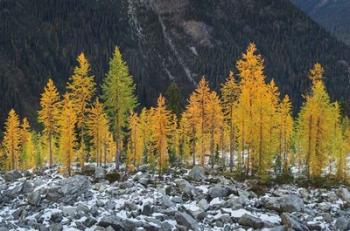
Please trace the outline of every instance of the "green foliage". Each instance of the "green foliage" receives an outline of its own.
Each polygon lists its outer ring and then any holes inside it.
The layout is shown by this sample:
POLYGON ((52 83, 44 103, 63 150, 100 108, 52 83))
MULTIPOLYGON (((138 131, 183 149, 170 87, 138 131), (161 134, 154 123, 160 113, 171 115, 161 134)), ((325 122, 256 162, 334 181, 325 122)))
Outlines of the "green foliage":
POLYGON ((127 128, 127 124, 129 115, 132 110, 137 106, 137 102, 135 94, 135 86, 132 77, 129 72, 128 67, 126 63, 123 59, 118 47, 116 47, 112 58, 109 63, 109 70, 102 86, 103 94, 102 96, 106 110, 110 118, 115 140, 117 145, 116 167, 119 168, 119 156, 121 148, 121 142, 123 138, 123 129, 127 128))

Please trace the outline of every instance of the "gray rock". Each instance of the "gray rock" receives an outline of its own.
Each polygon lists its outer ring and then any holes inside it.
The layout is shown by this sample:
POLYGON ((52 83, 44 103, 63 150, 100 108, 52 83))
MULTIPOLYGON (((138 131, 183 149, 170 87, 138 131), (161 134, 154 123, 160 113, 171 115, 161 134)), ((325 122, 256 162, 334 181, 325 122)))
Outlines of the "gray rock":
POLYGON ((123 221, 120 217, 114 216, 105 216, 107 217, 103 217, 97 224, 97 225, 105 228, 110 227, 111 227, 115 230, 125 230, 125 225, 124 227, 123 221))
POLYGON ((264 224, 261 219, 247 214, 244 214, 238 221, 239 224, 243 226, 246 226, 251 227, 255 229, 261 229, 264 225, 264 224))
POLYGON ((274 210, 280 212, 299 212, 304 210, 304 203, 302 199, 295 195, 286 195, 288 196, 278 197, 264 198, 264 204, 265 208, 272 210, 274 210))
POLYGON ((28 203, 34 206, 38 206, 39 205, 41 200, 41 196, 40 191, 34 191, 28 195, 27 199, 28 203))
POLYGON ((340 188, 337 191, 338 196, 343 200, 348 203, 350 203, 350 193, 348 189, 344 187, 340 188))
POLYGON ((95 218, 88 216, 90 217, 87 217, 83 223, 86 227, 90 228, 91 227, 98 222, 97 221, 95 218))
POLYGON ((224 224, 228 224, 232 223, 232 220, 230 215, 226 214, 223 214, 217 218, 216 221, 220 221, 224 224))
POLYGON ((57 223, 54 223, 50 225, 49 228, 50 231, 62 231, 63 230, 63 226, 61 224, 57 223))
POLYGON ((213 187, 212 187, 208 190, 208 194, 212 199, 214 198, 218 198, 216 197, 222 198, 227 196, 231 194, 232 193, 231 189, 225 186, 218 185, 213 187))
POLYGON ((25 194, 32 192, 34 189, 34 185, 30 182, 26 180, 22 185, 22 193, 26 193, 25 194))
POLYGON ((153 213, 153 209, 152 205, 148 204, 145 204, 142 209, 142 214, 146 216, 151 216, 153 213))
POLYGON ((173 197, 171 199, 172 202, 178 204, 183 203, 183 199, 181 197, 177 196, 173 197))
POLYGON ((11 170, 13 171, 9 171, 5 173, 3 177, 6 180, 4 181, 11 182, 12 182, 22 177, 23 177, 21 173, 17 170, 11 170))
POLYGON ((292 215, 287 213, 283 213, 281 216, 281 220, 282 224, 286 226, 290 229, 297 231, 309 231, 309 228, 301 222, 296 217, 292 215))
POLYGON ((97 166, 95 169, 94 178, 98 180, 106 178, 105 177, 105 169, 101 167, 97 166))
POLYGON ((341 231, 349 230, 350 226, 349 228, 350 224, 349 219, 344 217, 341 217, 337 219, 335 223, 335 226, 336 230, 341 231))
POLYGON ((191 229, 195 231, 199 231, 200 230, 199 225, 195 219, 194 219, 189 215, 185 213, 177 211, 175 214, 175 219, 178 224, 184 226, 189 229, 191 229))
POLYGON ((64 207, 62 211, 63 211, 63 215, 67 217, 74 217, 77 211, 77 208, 72 206, 68 206, 64 207))
POLYGON ((88 177, 80 175, 77 175, 66 179, 64 179, 60 182, 58 186, 54 186, 48 189, 46 197, 49 201, 54 202, 62 202, 68 204, 70 204, 76 201, 78 197, 83 196, 90 188, 90 181, 88 177))
POLYGON ((265 228, 262 230, 267 231, 286 231, 289 229, 285 226, 277 226, 269 228, 265 228))
POLYGON ((205 211, 209 208, 209 205, 207 200, 206 199, 202 199, 196 204, 205 211))
POLYGON ((195 166, 190 170, 189 174, 189 178, 196 181, 202 181, 206 179, 204 168, 200 166, 195 166))
POLYGON ((188 195, 193 195, 194 193, 193 194, 194 190, 194 187, 187 181, 183 179, 176 179, 175 181, 176 185, 180 190, 182 192, 186 193, 188 195))
POLYGON ((61 212, 54 212, 56 213, 52 213, 50 219, 51 222, 56 223, 60 223, 63 219, 63 213, 61 212))
POLYGON ((172 231, 173 230, 173 226, 167 222, 165 221, 161 223, 161 230, 164 231, 172 231))
POLYGON ((86 214, 90 212, 90 210, 88 206, 82 203, 79 203, 77 206, 77 211, 82 213, 86 214))

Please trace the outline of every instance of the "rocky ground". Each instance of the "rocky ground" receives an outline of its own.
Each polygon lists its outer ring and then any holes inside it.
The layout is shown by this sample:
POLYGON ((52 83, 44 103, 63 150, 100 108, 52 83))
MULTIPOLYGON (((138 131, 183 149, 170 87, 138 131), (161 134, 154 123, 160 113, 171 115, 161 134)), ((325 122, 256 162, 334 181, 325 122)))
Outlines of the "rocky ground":
POLYGON ((1 175, 0 182, 0 230, 142 230, 162 230, 166 231, 175 230, 313 230, 350 230, 350 193, 346 187, 339 187, 331 189, 320 189, 302 188, 292 185, 283 185, 257 190, 256 182, 252 180, 241 183, 221 176, 209 175, 201 167, 196 167, 191 170, 172 170, 171 174, 164 176, 162 180, 150 174, 145 170, 129 176, 124 175, 120 176, 106 172, 103 168, 90 166, 84 175, 76 175, 69 178, 65 178, 54 170, 47 170, 36 173, 11 171, 1 175), (111 184, 114 179, 119 179, 111 184))

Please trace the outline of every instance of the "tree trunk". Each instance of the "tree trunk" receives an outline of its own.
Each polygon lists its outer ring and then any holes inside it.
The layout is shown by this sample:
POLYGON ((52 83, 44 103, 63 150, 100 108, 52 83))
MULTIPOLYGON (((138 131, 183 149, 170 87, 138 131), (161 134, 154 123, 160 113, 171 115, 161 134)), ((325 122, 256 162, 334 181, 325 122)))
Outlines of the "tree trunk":
POLYGON ((116 140, 116 148, 115 163, 115 167, 116 171, 119 171, 120 163, 120 159, 119 161, 120 155, 120 142, 118 137, 116 140))
POLYGON ((310 167, 311 151, 312 134, 312 125, 313 119, 311 115, 309 119, 309 123, 308 140, 308 149, 306 161, 307 162, 306 166, 307 174, 307 178, 310 179, 310 167))
POLYGON ((234 130, 233 125, 231 120, 230 127, 230 148, 229 146, 230 150, 230 162, 229 166, 230 168, 230 172, 234 171, 233 170, 234 164, 234 141, 235 143, 234 138, 235 140, 234 135, 234 130))
POLYGON ((52 154, 52 135, 50 131, 49 133, 49 138, 48 136, 49 142, 49 168, 52 168, 53 159, 52 154))

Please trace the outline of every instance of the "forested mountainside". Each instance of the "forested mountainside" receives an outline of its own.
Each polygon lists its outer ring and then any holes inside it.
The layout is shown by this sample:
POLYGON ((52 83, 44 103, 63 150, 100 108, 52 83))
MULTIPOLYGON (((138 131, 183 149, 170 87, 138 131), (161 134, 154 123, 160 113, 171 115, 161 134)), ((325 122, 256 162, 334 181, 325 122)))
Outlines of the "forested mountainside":
POLYGON ((164 91, 171 82, 176 82, 186 97, 202 76, 206 75, 212 87, 218 89, 239 56, 246 48, 249 42, 255 42, 260 52, 264 57, 268 79, 274 78, 282 93, 288 93, 296 106, 301 106, 302 95, 311 85, 306 73, 316 61, 324 65, 326 72, 326 83, 331 96, 339 100, 349 110, 350 94, 350 49, 330 35, 287 0, 219 0, 215 1, 175 0, 146 0, 142 1, 98 0, 1 0, 0 6, 0 98, 1 122, 12 106, 21 114, 33 118, 38 105, 40 94, 50 75, 62 91, 65 83, 71 74, 77 55, 83 50, 91 63, 97 82, 101 82, 105 74, 109 59, 115 46, 119 46, 137 84, 137 94, 142 104, 148 105, 153 104, 159 93, 164 91))
POLYGON ((350 45, 350 1, 346 0, 292 0, 293 4, 294 3, 309 15, 313 19, 332 33, 347 44, 350 45))

